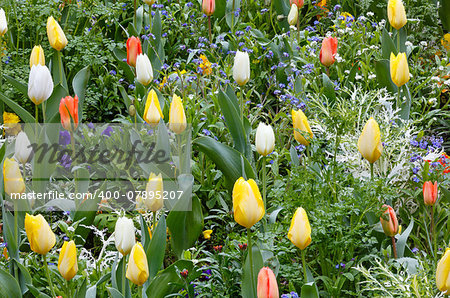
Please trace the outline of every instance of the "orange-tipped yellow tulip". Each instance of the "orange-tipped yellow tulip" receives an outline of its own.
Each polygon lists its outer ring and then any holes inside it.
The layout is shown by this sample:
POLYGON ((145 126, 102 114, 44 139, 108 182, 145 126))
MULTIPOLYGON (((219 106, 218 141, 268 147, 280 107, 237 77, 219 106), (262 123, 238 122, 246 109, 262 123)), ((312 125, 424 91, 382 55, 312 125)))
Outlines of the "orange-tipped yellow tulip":
POLYGON ((383 148, 381 140, 381 136, 379 127, 377 122, 371 117, 366 124, 359 138, 358 143, 358 148, 363 157, 371 163, 373 163, 378 160, 382 153, 383 148))
POLYGON ((388 5, 388 18, 390 23, 392 27, 398 30, 402 28, 407 22, 405 10, 402 0, 389 0, 388 5))
POLYGON ((148 263, 147 259, 146 254, 140 242, 137 242, 132 248, 128 263, 126 272, 126 276, 130 281, 139 286, 143 285, 147 280, 149 276, 149 272, 148 263))
POLYGON ((144 120, 148 123, 152 125, 156 125, 159 123, 160 119, 164 118, 156 92, 152 89, 148 94, 144 112, 144 120))
POLYGON ((30 215, 27 212, 25 219, 25 229, 30 246, 31 250, 37 253, 44 255, 48 253, 55 244, 56 242, 55 234, 54 234, 45 218, 40 214, 36 216, 30 215))
POLYGON ((396 56, 392 53, 391 52, 390 61, 390 68, 391 78, 397 87, 401 87, 409 81, 410 77, 409 69, 406 54, 404 53, 400 53, 396 56))
POLYGON ((49 16, 47 22, 47 33, 48 39, 50 44, 55 50, 60 51, 66 46, 68 42, 66 37, 62 29, 58 23, 53 17, 54 16, 49 16))
POLYGON ((309 138, 312 139, 313 135, 306 116, 303 112, 302 110, 297 110, 299 111, 292 110, 292 116, 294 132, 294 138, 300 143, 305 146, 309 146, 309 140, 305 139, 305 137, 298 131, 301 131, 309 134, 309 138))
POLYGON ((186 128, 187 126, 185 113, 183 104, 181 98, 175 94, 174 93, 173 98, 170 106, 169 117, 169 128, 174 132, 178 134, 182 133, 186 128))
POLYGON ((25 190, 25 186, 24 181, 19 168, 19 164, 13 159, 6 158, 3 165, 3 175, 5 192, 9 195, 16 194, 22 194, 25 190))
POLYGON ((76 274, 78 270, 77 257, 77 249, 75 244, 73 240, 69 241, 70 242, 64 241, 64 242, 59 255, 58 264, 58 269, 64 279, 68 281, 72 279, 76 274))
POLYGON ((297 247, 303 251, 311 242, 311 229, 307 214, 305 210, 301 207, 298 207, 292 219, 290 227, 288 234, 288 239, 297 247))
POLYGON ((45 64, 45 57, 43 48, 42 48, 40 44, 39 46, 34 46, 30 58, 30 68, 34 65, 39 65, 37 64, 44 66, 45 64))
POLYGON ((383 205, 382 209, 385 209, 381 217, 380 216, 380 221, 384 232, 387 236, 392 237, 399 233, 399 227, 397 217, 395 211, 391 206, 387 205, 383 205))
POLYGON ((439 262, 438 263, 436 271, 436 284, 438 289, 445 294, 450 294, 450 248, 447 248, 443 256, 439 262))
POLYGON ((237 223, 247 228, 251 228, 254 224, 261 220, 265 213, 264 204, 260 192, 256 183, 252 178, 247 181, 242 177, 235 182, 232 194, 233 200, 234 218, 237 223))
POLYGON ((146 195, 144 199, 144 203, 149 210, 153 212, 160 210, 164 206, 163 195, 163 181, 161 173, 157 175, 151 172, 146 186, 146 195))

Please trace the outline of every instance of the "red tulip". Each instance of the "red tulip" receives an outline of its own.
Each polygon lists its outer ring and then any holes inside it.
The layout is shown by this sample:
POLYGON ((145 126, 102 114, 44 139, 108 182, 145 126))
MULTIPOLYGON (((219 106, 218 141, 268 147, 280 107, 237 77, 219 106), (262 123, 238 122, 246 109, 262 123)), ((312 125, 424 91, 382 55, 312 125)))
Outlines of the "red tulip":
POLYGON ((77 128, 79 119, 78 118, 78 98, 76 94, 75 97, 68 96, 64 98, 62 98, 60 104, 59 109, 61 121, 61 123, 64 128, 65 129, 69 131, 75 130, 77 128))
POLYGON ((257 297, 260 298, 278 298, 279 294, 278 287, 275 275, 271 269, 267 267, 263 267, 260 271, 258 275, 257 293, 257 297))
POLYGON ((437 199, 438 193, 438 189, 437 182, 434 182, 434 184, 430 181, 426 181, 423 186, 423 193, 424 201, 425 205, 432 206, 434 205, 437 199))
POLYGON ((338 44, 337 38, 333 37, 328 37, 323 39, 322 46, 319 56, 320 58, 320 62, 326 67, 330 67, 335 61, 335 56, 337 52, 337 48, 338 44))
POLYGON ((127 50, 127 62, 130 66, 135 67, 136 65, 136 61, 138 54, 142 54, 142 50, 141 43, 139 39, 139 38, 133 36, 128 39, 126 44, 127 50))
POLYGON ((203 0, 202 5, 202 10, 205 15, 210 16, 214 13, 215 9, 215 0, 203 0))
POLYGON ((290 0, 290 5, 293 6, 291 5, 296 4, 299 10, 300 9, 302 8, 304 4, 304 0, 290 0))
POLYGON ((397 218, 394 210, 391 206, 387 205, 383 205, 382 209, 386 209, 383 214, 380 218, 380 221, 382 225, 384 232, 387 236, 393 237, 394 236, 398 233, 399 227, 397 218))

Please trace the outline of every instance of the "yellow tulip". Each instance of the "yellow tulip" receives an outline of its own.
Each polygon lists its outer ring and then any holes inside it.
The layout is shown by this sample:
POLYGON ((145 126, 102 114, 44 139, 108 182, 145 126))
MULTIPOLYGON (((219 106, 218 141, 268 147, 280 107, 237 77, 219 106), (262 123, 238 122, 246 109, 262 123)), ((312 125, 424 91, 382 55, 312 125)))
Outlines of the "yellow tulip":
POLYGON ((363 157, 371 163, 373 163, 378 160, 382 153, 383 149, 381 139, 380 130, 377 122, 371 117, 367 122, 359 138, 358 143, 358 149, 363 157))
POLYGON ((155 212, 159 210, 164 206, 163 195, 163 181, 161 173, 157 175, 151 173, 149 177, 148 182, 146 186, 146 195, 144 201, 147 208, 151 211, 155 212))
POLYGON ((235 182, 232 194, 233 201, 234 217, 235 221, 239 224, 247 228, 250 228, 256 223, 264 216, 265 212, 264 205, 260 192, 256 183, 252 178, 247 181, 242 177, 235 182))
POLYGON ((25 229, 30 246, 31 250, 37 253, 44 255, 55 245, 56 241, 55 235, 51 229, 48 223, 42 215, 40 214, 36 216, 30 215, 27 212, 25 219, 25 229))
POLYGON ((39 45, 40 46, 34 46, 30 58, 30 69, 33 65, 37 65, 39 64, 43 66, 45 66, 45 57, 43 48, 39 45))
POLYGON ((149 276, 149 272, 148 263, 147 259, 146 254, 140 242, 137 242, 132 248, 128 263, 126 272, 126 276, 130 281, 139 286, 143 285, 147 280, 149 276))
POLYGON ((178 134, 182 133, 186 128, 187 126, 185 113, 182 101, 180 97, 175 94, 174 93, 173 98, 170 106, 169 117, 169 128, 174 132, 178 134))
POLYGON ((152 125, 156 125, 159 123, 160 119, 164 118, 156 92, 152 89, 148 94, 144 112, 144 120, 148 123, 152 125))
POLYGON ((55 50, 60 51, 66 46, 68 42, 66 37, 62 29, 58 23, 53 17, 54 16, 49 16, 47 22, 47 33, 48 39, 50 44, 55 50))
POLYGON ((406 54, 404 53, 400 53, 396 56, 392 53, 391 52, 390 61, 390 68, 391 78, 394 83, 395 83, 397 87, 401 87, 409 81, 410 77, 408 64, 406 54))
POLYGON ((206 230, 202 232, 204 239, 209 240, 211 237, 212 232, 213 234, 213 230, 206 230))
POLYGON ((294 131, 294 137, 297 141, 305 146, 309 146, 309 141, 298 131, 301 131, 309 134, 311 140, 313 136, 313 135, 306 116, 303 112, 302 110, 297 110, 299 111, 292 110, 292 116, 294 131))
POLYGON ((446 294, 450 294, 450 280, 449 276, 450 270, 450 248, 447 248, 444 255, 438 263, 436 270, 436 284, 438 289, 442 292, 446 294))
POLYGON ((311 229, 307 214, 305 210, 301 207, 298 207, 292 219, 288 234, 288 239, 297 247, 303 251, 311 242, 311 229))
POLYGON ((64 241, 64 242, 59 255, 58 264, 58 269, 64 279, 68 281, 72 279, 76 274, 78 270, 77 257, 77 249, 75 244, 73 240, 69 241, 70 242, 64 241))
POLYGON ((24 181, 19 168, 19 164, 13 159, 6 158, 3 165, 3 175, 5 192, 9 195, 16 194, 22 194, 25 190, 25 186, 24 181))
POLYGON ((446 49, 447 52, 450 52, 450 33, 446 33, 443 37, 441 41, 442 46, 446 49))
POLYGON ((393 27, 398 30, 402 28, 407 22, 405 10, 402 0, 389 0, 388 5, 388 18, 391 25, 393 27))

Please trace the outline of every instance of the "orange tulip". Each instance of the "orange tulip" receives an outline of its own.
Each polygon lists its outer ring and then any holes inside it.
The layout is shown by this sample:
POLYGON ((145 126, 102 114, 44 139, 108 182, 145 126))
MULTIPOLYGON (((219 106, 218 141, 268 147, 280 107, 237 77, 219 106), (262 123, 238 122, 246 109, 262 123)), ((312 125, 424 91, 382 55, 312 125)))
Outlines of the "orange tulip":
POLYGON ((304 0, 290 0, 290 5, 292 6, 294 4, 299 8, 297 9, 301 9, 302 8, 304 4, 304 0))
POLYGON ((437 182, 434 182, 434 184, 430 181, 426 181, 423 186, 423 193, 424 201, 425 205, 429 206, 433 206, 435 203, 437 199, 438 193, 438 189, 437 182))
POLYGON ((391 237, 395 236, 398 232, 399 228, 398 221, 394 210, 391 206, 387 205, 383 205, 383 209, 386 209, 383 214, 380 218, 380 221, 382 225, 384 232, 387 236, 391 237))
POLYGON ((337 49, 338 43, 337 38, 333 37, 328 37, 324 39, 322 43, 322 47, 319 54, 320 62, 326 67, 330 67, 335 61, 335 56, 337 53, 337 49))
POLYGON ((138 55, 142 53, 142 49, 140 39, 136 37, 133 36, 128 39, 126 44, 127 50, 127 62, 130 66, 135 67, 136 65, 136 60, 138 55))
POLYGON ((202 10, 205 15, 210 16, 214 14, 215 8, 215 0, 203 0, 202 3, 202 10))
POLYGON ((260 298, 278 298, 279 296, 279 292, 277 283, 276 278, 272 270, 268 267, 263 267, 259 272, 258 276, 257 293, 257 297, 260 298))
POLYGON ((75 130, 77 128, 79 119, 78 118, 78 98, 76 94, 75 97, 68 96, 64 98, 62 98, 60 104, 59 109, 61 121, 61 123, 64 128, 65 129, 69 131, 75 130))

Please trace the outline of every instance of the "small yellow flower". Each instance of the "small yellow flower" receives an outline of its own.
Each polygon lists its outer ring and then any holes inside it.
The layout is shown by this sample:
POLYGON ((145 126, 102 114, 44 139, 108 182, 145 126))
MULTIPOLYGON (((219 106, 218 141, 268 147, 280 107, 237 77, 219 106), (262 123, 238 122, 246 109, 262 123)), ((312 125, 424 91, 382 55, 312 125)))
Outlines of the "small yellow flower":
POLYGON ((202 232, 203 234, 204 239, 209 240, 211 237, 211 233, 212 235, 213 230, 206 230, 202 232))
POLYGON ((20 121, 20 119, 16 114, 7 112, 3 112, 3 120, 5 127, 6 133, 9 135, 17 135, 21 130, 21 125, 17 123, 21 122, 20 121))
POLYGON ((211 69, 212 64, 211 63, 206 56, 202 54, 201 56, 200 54, 200 60, 201 58, 202 62, 199 67, 202 69, 203 73, 203 75, 210 75, 212 72, 212 67, 211 69))

